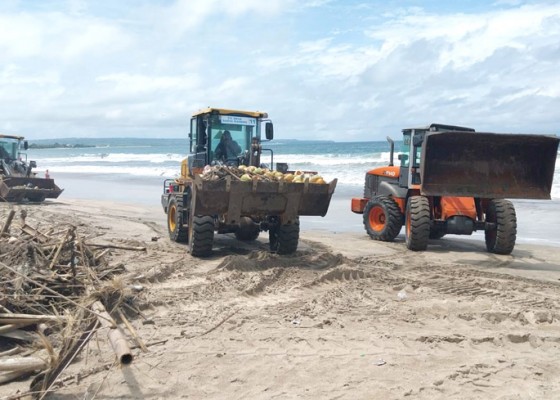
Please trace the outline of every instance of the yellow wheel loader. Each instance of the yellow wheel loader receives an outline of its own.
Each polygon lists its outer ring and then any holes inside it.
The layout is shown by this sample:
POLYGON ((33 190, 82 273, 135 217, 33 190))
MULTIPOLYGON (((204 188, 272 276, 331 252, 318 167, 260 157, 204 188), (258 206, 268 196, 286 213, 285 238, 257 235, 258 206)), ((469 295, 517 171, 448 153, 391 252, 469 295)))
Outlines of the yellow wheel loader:
MULTIPOLYGON (((213 108, 208 108, 193 114, 190 123, 190 154, 181 162, 181 174, 178 178, 165 180, 161 200, 163 208, 167 215, 168 232, 171 239, 178 242, 187 242, 191 255, 202 258, 211 254, 215 233, 234 233, 238 240, 247 241, 256 240, 261 231, 268 231, 271 251, 281 254, 289 254, 295 252, 298 246, 300 226, 299 216, 325 216, 337 183, 336 179, 328 184, 311 184, 307 181, 300 183, 279 181, 241 180, 231 176, 221 180, 206 180, 201 177, 206 166, 263 167, 263 154, 267 155, 267 166, 274 170, 274 151, 262 147, 262 134, 269 140, 273 140, 273 125, 267 113, 213 108)), ((281 172, 287 172, 287 164, 277 162, 276 167, 281 172)))

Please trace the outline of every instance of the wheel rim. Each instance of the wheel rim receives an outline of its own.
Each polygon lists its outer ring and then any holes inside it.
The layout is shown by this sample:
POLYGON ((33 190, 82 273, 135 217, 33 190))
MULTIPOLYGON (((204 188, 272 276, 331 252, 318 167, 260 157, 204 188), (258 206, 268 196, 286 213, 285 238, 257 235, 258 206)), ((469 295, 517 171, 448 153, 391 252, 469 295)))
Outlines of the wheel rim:
POLYGON ((384 210, 379 206, 375 206, 369 211, 368 217, 369 223, 371 228, 376 231, 382 231, 386 224, 386 216, 384 210))
POLYGON ((176 229, 176 210, 175 206, 171 206, 168 212, 168 222, 169 228, 173 233, 176 229))

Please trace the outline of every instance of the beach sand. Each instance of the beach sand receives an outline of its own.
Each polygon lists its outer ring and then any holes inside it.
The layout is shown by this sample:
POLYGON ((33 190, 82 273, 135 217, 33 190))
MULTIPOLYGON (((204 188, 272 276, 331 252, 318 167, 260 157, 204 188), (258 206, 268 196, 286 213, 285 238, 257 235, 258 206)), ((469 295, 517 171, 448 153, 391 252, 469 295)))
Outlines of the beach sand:
MULTIPOLYGON (((216 235, 213 255, 206 259, 191 258, 185 246, 168 240, 164 215, 157 203, 147 204, 119 201, 70 200, 63 196, 59 200, 26 206, 30 225, 55 220, 85 227, 97 236, 96 241, 146 246, 146 253, 117 250, 111 252, 111 261, 124 263, 128 281, 145 287, 137 299, 148 321, 139 317, 132 322, 141 337, 149 344, 149 352, 134 351, 135 361, 128 367, 103 368, 112 364, 115 357, 101 333, 64 373, 65 382, 51 398, 66 399, 96 399, 200 399, 364 399, 546 399, 560 398, 560 383, 558 379, 560 339, 560 255, 558 248, 521 242, 509 257, 486 253, 483 238, 450 237, 430 242, 429 251, 419 253, 407 251, 400 235, 394 243, 375 242, 359 229, 338 229, 302 218, 301 243, 295 256, 280 256, 268 253, 268 236, 264 234, 254 243, 241 243, 231 235, 216 235)), ((0 398, 29 388, 29 380, 0 386, 0 398)), ((335 201, 333 211, 340 227, 346 223, 361 226, 360 216, 340 217, 335 201)))

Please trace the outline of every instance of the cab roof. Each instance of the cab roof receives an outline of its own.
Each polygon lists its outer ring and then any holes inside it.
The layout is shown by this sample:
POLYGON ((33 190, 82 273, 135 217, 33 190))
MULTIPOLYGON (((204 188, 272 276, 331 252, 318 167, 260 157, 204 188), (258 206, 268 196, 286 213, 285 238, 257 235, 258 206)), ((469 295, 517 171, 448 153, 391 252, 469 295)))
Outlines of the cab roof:
POLYGON ((439 132, 440 131, 458 131, 475 132, 475 129, 467 127, 458 126, 442 124, 434 123, 431 124, 427 126, 408 128, 403 129, 403 131, 412 130, 425 130, 434 132, 435 131, 439 132))
POLYGON ((253 111, 248 111, 236 110, 228 109, 214 108, 209 107, 209 108, 202 109, 192 114, 193 117, 204 114, 208 114, 213 113, 221 115, 233 115, 238 114, 247 115, 256 118, 267 118, 268 116, 267 112, 253 111))
POLYGON ((8 135, 0 134, 0 138, 6 138, 11 139, 22 140, 25 138, 21 136, 8 135))

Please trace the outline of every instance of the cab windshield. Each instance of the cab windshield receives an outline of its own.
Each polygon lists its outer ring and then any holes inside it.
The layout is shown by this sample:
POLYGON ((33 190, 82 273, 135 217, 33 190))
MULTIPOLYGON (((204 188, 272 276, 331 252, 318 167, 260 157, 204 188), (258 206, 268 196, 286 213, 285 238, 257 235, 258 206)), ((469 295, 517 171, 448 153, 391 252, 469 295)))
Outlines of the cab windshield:
POLYGON ((249 117, 222 115, 213 116, 210 122, 210 129, 208 133, 210 149, 212 155, 212 159, 218 159, 229 160, 234 159, 246 153, 250 148, 252 137, 260 137, 260 127, 257 123, 257 119, 249 117))
POLYGON ((0 138, 0 158, 5 159, 17 159, 18 144, 18 140, 16 139, 4 138, 0 138))

